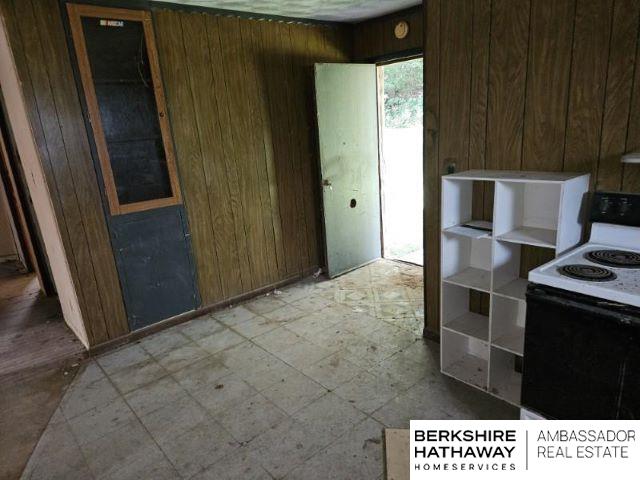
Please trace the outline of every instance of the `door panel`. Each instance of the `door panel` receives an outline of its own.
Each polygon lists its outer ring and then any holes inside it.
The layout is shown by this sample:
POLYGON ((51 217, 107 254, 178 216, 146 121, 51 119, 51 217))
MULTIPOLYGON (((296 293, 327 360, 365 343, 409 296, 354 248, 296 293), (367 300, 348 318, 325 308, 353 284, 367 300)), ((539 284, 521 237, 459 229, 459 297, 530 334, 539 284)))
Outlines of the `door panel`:
POLYGON ((136 330, 162 320, 196 308, 199 304, 193 261, 191 254, 188 230, 183 207, 175 206, 149 211, 111 217, 112 242, 116 253, 115 257, 120 274, 128 317, 131 330, 136 330))
POLYGON ((150 13, 142 10, 114 9, 91 5, 67 4, 71 29, 86 106, 95 145, 96 168, 107 212, 107 219, 130 327, 134 330, 199 307, 199 298, 186 218, 177 176, 171 135, 164 103, 164 97, 150 13))
POLYGON ((316 98, 318 121, 324 222, 328 276, 334 277, 377 259, 381 256, 381 227, 378 158, 378 123, 376 65, 352 64, 316 64, 315 69, 316 98))

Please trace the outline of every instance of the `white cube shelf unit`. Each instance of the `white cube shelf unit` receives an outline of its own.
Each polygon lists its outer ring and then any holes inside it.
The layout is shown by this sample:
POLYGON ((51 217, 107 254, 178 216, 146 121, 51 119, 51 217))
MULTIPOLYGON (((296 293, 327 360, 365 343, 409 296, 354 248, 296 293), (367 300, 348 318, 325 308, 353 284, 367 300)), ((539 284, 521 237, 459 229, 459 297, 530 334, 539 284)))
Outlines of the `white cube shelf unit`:
POLYGON ((513 404, 519 405, 526 311, 525 294, 528 281, 520 276, 520 260, 522 244, 551 249, 556 256, 579 244, 583 233, 582 205, 589 186, 589 175, 571 173, 471 170, 442 177, 441 293, 441 369, 443 373, 489 393, 513 404), (474 181, 494 183, 493 222, 472 220, 474 181), (468 303, 473 290, 489 295, 489 315, 483 315, 471 311, 468 303))

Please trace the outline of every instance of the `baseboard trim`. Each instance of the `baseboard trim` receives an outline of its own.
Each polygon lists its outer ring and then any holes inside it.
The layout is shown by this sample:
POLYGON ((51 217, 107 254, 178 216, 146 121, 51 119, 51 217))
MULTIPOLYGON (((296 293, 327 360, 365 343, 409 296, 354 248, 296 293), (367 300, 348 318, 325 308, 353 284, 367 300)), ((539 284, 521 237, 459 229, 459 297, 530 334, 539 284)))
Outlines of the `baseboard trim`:
POLYGON ((132 343, 152 334, 183 323, 203 315, 220 310, 234 304, 242 302, 267 293, 275 289, 286 286, 301 280, 310 276, 317 272, 320 267, 314 266, 304 270, 300 273, 248 292, 243 293, 227 299, 160 321, 154 324, 135 331, 130 332, 123 336, 90 347, 88 353, 90 357, 99 355, 129 343, 132 343))

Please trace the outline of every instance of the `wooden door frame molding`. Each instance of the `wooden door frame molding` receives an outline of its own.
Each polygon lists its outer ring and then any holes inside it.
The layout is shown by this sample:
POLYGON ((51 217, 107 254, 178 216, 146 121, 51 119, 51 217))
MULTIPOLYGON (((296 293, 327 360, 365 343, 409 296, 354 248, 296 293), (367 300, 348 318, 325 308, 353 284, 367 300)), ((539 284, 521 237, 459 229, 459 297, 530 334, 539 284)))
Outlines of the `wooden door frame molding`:
POLYGON ((150 12, 142 10, 131 10, 83 4, 67 3, 67 11, 81 79, 86 99, 89 118, 93 132, 107 198, 111 215, 118 215, 159 208, 182 203, 174 151, 161 76, 152 20, 150 12), (104 18, 141 22, 143 26, 157 109, 157 116, 161 132, 172 195, 168 197, 125 204, 120 203, 118 197, 96 94, 81 22, 81 17, 104 18))

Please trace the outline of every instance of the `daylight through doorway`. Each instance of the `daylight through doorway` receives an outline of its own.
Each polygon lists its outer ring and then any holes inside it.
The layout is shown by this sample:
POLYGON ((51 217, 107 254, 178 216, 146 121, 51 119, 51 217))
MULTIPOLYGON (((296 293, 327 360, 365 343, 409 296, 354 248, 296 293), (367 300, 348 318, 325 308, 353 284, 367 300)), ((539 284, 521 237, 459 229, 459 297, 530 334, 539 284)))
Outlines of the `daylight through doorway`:
POLYGON ((423 58, 399 62, 379 67, 380 93, 380 121, 381 147, 380 164, 383 237, 383 254, 385 258, 401 260, 423 265, 423 58))

